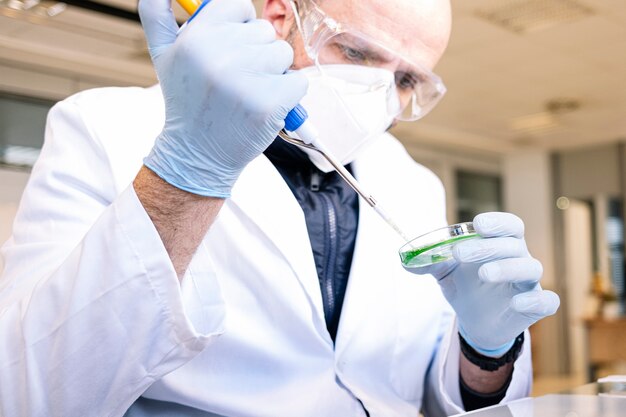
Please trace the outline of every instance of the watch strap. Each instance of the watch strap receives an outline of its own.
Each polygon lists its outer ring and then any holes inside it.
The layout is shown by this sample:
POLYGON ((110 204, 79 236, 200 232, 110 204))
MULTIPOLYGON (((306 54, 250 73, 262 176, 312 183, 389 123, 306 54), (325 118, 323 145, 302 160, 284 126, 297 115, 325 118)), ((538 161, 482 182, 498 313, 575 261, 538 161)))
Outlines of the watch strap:
POLYGON ((517 336, 512 346, 503 356, 496 358, 486 356, 481 354, 471 347, 467 341, 459 334, 460 345, 461 351, 468 360, 475 365, 479 366, 480 369, 488 371, 495 371, 506 364, 514 362, 520 356, 524 341, 524 333, 517 336))

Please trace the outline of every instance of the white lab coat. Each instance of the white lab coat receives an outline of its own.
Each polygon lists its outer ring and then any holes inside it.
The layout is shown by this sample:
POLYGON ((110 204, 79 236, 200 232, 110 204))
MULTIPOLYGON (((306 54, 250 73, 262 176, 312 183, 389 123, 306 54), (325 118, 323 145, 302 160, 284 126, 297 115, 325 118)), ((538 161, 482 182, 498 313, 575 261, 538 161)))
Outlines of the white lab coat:
MULTIPOLYGON (((130 185, 164 122, 163 105, 158 87, 101 89, 80 93, 53 107, 49 116, 44 147, 27 186, 14 225, 13 235, 3 248, 6 265, 0 285, 0 415, 5 416, 122 416, 139 396, 190 406, 188 416, 200 410, 223 416, 364 416, 360 400, 372 416, 416 416, 421 406, 429 417, 462 412, 458 383, 459 348, 452 311, 432 276, 415 276, 404 271, 396 254, 402 240, 365 205, 361 205, 354 259, 335 347, 326 331, 319 285, 302 210, 279 174, 264 156, 257 157, 243 172, 215 222, 198 249, 181 286, 155 229, 130 185)), ((444 224, 444 190, 434 175, 411 159, 396 139, 388 135, 369 148, 354 164, 355 175, 409 231, 416 235, 444 224)), ((528 395, 531 377, 529 348, 518 359, 506 400, 528 395)))

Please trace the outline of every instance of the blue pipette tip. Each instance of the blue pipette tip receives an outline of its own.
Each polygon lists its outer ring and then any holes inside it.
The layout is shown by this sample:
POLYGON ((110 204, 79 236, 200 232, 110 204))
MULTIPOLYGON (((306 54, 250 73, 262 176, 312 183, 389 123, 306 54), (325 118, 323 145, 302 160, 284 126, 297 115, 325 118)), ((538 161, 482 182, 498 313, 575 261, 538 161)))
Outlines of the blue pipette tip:
POLYGON ((290 111, 285 119, 285 129, 288 131, 293 132, 300 128, 305 121, 308 117, 308 114, 304 107, 299 104, 290 111))

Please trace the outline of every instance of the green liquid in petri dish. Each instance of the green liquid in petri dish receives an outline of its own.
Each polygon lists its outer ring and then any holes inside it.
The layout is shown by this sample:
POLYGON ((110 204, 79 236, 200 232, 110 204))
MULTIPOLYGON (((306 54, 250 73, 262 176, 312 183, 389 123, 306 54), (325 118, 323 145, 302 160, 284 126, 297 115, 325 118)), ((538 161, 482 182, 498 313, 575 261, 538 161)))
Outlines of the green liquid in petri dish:
POLYGON ((452 245, 460 241, 479 237, 479 235, 475 233, 473 234, 460 236, 447 239, 443 241, 417 248, 405 251, 400 254, 401 261, 405 267, 419 267, 426 266, 452 259, 452 245))

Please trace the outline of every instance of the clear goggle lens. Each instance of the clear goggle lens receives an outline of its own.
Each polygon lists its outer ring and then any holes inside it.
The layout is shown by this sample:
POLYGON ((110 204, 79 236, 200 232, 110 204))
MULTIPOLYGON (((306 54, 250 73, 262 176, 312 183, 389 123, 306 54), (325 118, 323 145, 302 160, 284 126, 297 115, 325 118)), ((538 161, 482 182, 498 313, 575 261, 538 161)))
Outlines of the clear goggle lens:
POLYGON ((395 82, 392 86, 384 84, 372 85, 371 89, 382 88, 387 88, 388 105, 387 106, 389 115, 397 119, 409 121, 419 119, 428 113, 439 101, 445 93, 445 87, 440 79, 429 71, 414 65, 386 48, 360 36, 349 32, 340 32, 330 36, 318 44, 315 60, 318 65, 348 64, 388 70, 392 73, 395 82))

